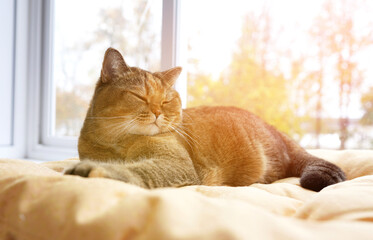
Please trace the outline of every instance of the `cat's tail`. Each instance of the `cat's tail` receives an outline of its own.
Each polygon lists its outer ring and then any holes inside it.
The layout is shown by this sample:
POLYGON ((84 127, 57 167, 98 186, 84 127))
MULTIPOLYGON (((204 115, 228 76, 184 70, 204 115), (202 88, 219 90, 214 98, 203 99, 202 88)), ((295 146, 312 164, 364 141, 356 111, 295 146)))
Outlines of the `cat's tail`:
POLYGON ((325 187, 342 181, 346 180, 345 173, 339 167, 334 164, 312 155, 307 152, 291 139, 283 134, 282 137, 285 141, 290 159, 290 163, 288 169, 288 176, 293 176, 300 177, 300 183, 302 187, 315 191, 319 191, 325 187))

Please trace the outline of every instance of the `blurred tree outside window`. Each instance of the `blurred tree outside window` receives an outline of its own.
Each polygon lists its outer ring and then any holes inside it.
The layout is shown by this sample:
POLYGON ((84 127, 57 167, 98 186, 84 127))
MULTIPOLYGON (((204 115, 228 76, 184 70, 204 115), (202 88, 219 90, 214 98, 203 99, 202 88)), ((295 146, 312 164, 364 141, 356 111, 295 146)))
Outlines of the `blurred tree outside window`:
POLYGON ((118 49, 123 53, 126 61, 130 65, 156 71, 160 66, 161 27, 162 17, 162 1, 148 0, 109 0, 105 1, 95 0, 86 1, 62 0, 55 0, 54 50, 54 62, 53 77, 55 88, 56 109, 55 124, 52 134, 59 137, 68 136, 78 136, 90 101, 93 94, 94 86, 100 75, 104 52, 110 46, 118 49), (84 17, 81 13, 84 8, 84 17))
POLYGON ((188 78, 188 107, 203 105, 228 105, 237 106, 251 111, 290 136, 308 148, 332 148, 336 149, 355 148, 372 148, 373 139, 371 98, 373 86, 373 71, 370 66, 373 59, 373 21, 371 14, 373 7, 372 1, 356 0, 347 0, 335 1, 329 0, 309 1, 277 0, 259 1, 191 1, 183 1, 181 26, 182 36, 188 44, 186 51, 188 78), (204 17, 208 10, 209 18, 204 17))
MULTIPOLYGON (((251 111, 290 136, 306 148, 373 148, 373 69, 370 65, 373 61, 373 1, 363 0, 319 0, 315 1, 299 0, 265 0, 257 1, 235 0, 180 0, 180 14, 179 35, 180 61, 187 76, 188 89, 187 106, 214 105, 236 106, 251 111)), ((153 71, 159 70, 161 41, 162 1, 152 0, 125 0, 89 1, 55 0, 54 62, 53 77, 55 86, 56 106, 54 136, 78 136, 95 85, 99 76, 104 51, 110 46, 117 48, 123 53, 128 64, 153 71), (82 9, 86 9, 84 17, 80 14, 82 9)))

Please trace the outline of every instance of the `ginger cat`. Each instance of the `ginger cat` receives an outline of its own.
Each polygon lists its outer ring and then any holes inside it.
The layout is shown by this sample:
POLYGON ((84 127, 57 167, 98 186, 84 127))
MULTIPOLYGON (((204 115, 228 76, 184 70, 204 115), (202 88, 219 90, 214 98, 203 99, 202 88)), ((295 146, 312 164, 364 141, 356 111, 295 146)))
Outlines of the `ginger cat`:
POLYGON ((115 179, 147 188, 180 186, 201 184, 211 185, 245 186, 255 183, 270 183, 279 179, 293 176, 300 177, 301 187, 317 191, 329 185, 345 180, 345 175, 339 167, 309 154, 292 140, 250 112, 234 107, 201 107, 182 110, 179 94, 172 88, 181 71, 179 66, 163 72, 152 73, 135 67, 129 67, 117 50, 109 48, 105 54, 101 73, 80 134, 78 148, 81 162, 65 172, 68 174, 86 177, 102 177, 115 179))

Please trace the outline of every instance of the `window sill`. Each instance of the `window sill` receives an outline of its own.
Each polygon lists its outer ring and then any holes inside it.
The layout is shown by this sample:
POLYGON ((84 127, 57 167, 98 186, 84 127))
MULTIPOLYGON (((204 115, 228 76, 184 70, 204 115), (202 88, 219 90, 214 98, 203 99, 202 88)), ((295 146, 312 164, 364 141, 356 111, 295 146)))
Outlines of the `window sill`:
POLYGON ((63 160, 66 159, 76 157, 78 156, 78 152, 77 149, 71 148, 67 148, 44 145, 38 144, 31 149, 29 149, 28 153, 29 153, 26 158, 29 159, 34 159, 38 161, 44 161, 42 162, 51 161, 63 160))

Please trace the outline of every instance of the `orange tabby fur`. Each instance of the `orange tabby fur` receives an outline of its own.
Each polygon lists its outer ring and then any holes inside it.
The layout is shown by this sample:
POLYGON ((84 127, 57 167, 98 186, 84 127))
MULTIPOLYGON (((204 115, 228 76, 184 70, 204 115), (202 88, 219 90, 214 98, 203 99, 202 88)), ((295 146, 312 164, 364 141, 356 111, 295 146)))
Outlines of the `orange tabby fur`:
POLYGON ((281 178, 292 176, 302 176, 301 181, 302 186, 316 190, 345 179, 343 172, 336 166, 309 154, 289 138, 251 113, 235 107, 201 107, 182 110, 179 96, 172 86, 182 70, 178 67, 164 72, 151 73, 137 68, 127 66, 119 52, 110 48, 105 55, 102 71, 80 135, 78 149, 82 162, 66 173, 89 177, 106 177, 124 181, 148 188, 197 184, 213 185, 245 186, 256 182, 269 183, 281 178))

